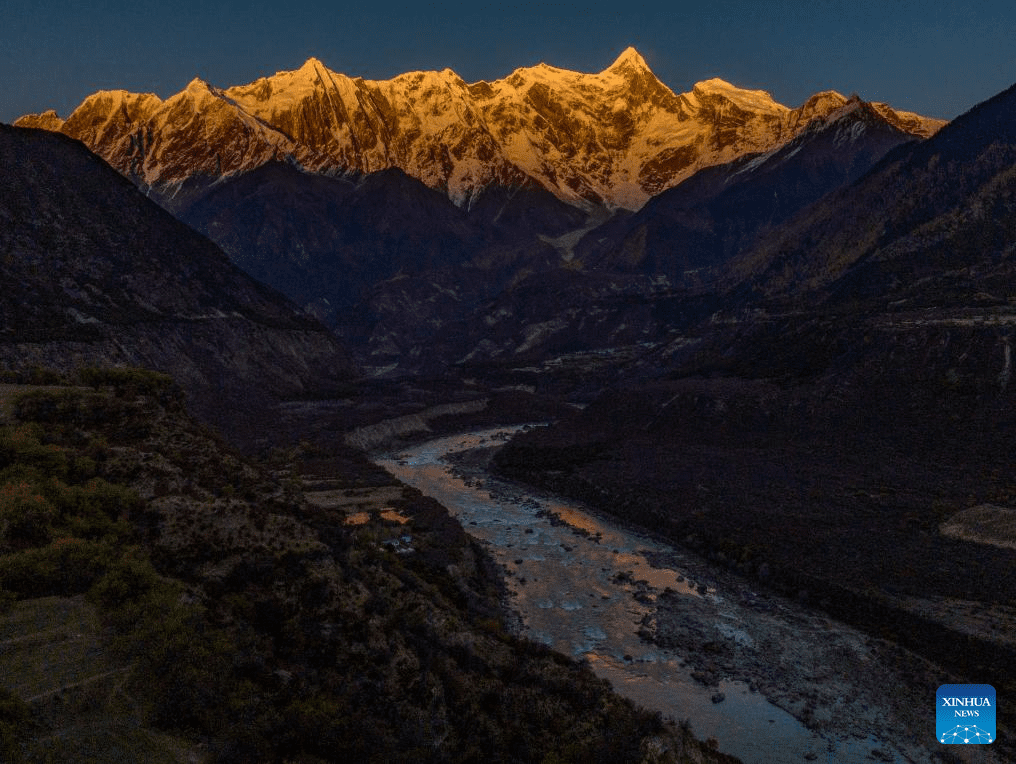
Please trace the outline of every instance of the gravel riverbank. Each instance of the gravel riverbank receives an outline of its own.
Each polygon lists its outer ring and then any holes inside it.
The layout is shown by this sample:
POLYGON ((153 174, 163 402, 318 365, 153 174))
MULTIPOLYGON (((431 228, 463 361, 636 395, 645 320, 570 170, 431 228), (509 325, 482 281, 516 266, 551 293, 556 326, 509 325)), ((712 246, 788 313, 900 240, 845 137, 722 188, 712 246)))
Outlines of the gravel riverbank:
MULTIPOLYGON (((467 530, 485 541, 505 572, 513 602, 529 636, 585 658, 621 692, 676 719, 689 718, 698 735, 717 737, 722 749, 751 761, 947 761, 961 751, 940 746, 934 739, 934 691, 942 678, 935 668, 903 650, 824 617, 795 602, 762 592, 735 574, 579 506, 490 476, 487 469, 492 450, 508 436, 505 431, 491 431, 425 443, 382 461, 403 480, 433 494, 457 516, 467 530), (778 754, 768 746, 784 746, 778 754)), ((993 761, 984 746, 975 760, 993 761)))

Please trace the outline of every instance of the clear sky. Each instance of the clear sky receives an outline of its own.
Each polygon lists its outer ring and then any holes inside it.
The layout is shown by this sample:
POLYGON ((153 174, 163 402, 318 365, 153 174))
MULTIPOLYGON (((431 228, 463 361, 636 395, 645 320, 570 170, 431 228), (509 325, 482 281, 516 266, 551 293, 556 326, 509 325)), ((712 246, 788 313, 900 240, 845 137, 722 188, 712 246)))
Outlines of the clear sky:
POLYGON ((815 91, 833 89, 929 116, 951 118, 1016 82, 1016 2, 1010 0, 941 1, 937 0, 716 0, 640 2, 419 3, 362 0, 350 5, 322 0, 162 0, 0 0, 0 122, 53 107, 64 117, 88 94, 100 89, 124 89, 170 96, 196 75, 222 88, 297 67, 314 55, 336 72, 382 80, 406 71, 451 68, 468 81, 503 78, 515 68, 541 63, 588 72, 603 70, 628 44, 637 47, 661 81, 679 93, 698 81, 717 76, 743 87, 765 89, 786 106, 797 106, 815 91))

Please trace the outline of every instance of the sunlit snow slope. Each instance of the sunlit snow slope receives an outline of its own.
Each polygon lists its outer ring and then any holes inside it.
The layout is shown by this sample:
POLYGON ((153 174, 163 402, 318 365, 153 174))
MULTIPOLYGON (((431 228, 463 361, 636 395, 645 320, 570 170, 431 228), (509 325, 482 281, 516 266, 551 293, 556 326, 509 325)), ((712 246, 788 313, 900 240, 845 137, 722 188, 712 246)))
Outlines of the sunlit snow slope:
MULTIPOLYGON (((796 109, 777 104, 765 91, 740 89, 717 78, 699 83, 688 93, 676 94, 658 80, 636 50, 628 48, 604 71, 589 75, 542 65, 519 69, 500 81, 467 83, 450 70, 406 73, 385 81, 371 81, 335 73, 313 57, 295 71, 281 72, 246 85, 220 89, 195 78, 185 90, 164 101, 155 95, 106 90, 89 96, 65 121, 52 112, 20 118, 16 124, 60 131, 78 139, 168 206, 192 189, 276 160, 289 161, 310 172, 364 174, 396 166, 465 207, 488 186, 514 187, 538 184, 567 202, 588 208, 599 205, 637 209, 650 197, 682 181, 698 169, 775 148, 795 137, 811 120, 841 108, 848 99, 836 92, 821 92, 796 109)), ((885 118, 901 129, 926 138, 943 123, 875 104, 885 118)))

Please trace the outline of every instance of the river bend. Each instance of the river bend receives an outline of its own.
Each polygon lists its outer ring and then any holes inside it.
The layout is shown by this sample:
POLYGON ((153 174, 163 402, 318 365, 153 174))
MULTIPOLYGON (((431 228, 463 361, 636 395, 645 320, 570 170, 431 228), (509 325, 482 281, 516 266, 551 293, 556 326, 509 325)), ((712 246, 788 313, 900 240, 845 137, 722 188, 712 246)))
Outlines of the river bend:
POLYGON ((584 659, 620 693, 675 720, 688 719, 698 738, 715 738, 720 749, 751 763, 923 761, 928 750, 894 735, 885 709, 872 708, 861 690, 840 677, 830 690, 821 665, 809 669, 806 656, 813 642, 816 654, 832 647, 864 670, 873 670, 863 636, 838 624, 833 632, 821 617, 770 604, 740 584, 724 584, 729 575, 711 575, 703 561, 567 501, 492 477, 480 468, 462 465, 464 455, 476 449, 490 449, 504 442, 519 426, 439 438, 374 460, 393 474, 446 506, 470 534, 482 541, 504 572, 525 635, 576 658, 584 659), (721 643, 731 646, 727 653, 744 656, 742 671, 706 686, 691 675, 703 666, 700 648, 721 643), (758 661, 766 662, 768 654, 791 683, 799 672, 811 672, 814 690, 803 673, 798 687, 767 693, 781 701, 780 708, 757 689, 774 687, 773 681, 759 682, 758 661), (666 601, 668 618, 679 621, 687 643, 663 647, 651 640, 666 601), (807 727, 784 707, 811 722, 807 727), (874 723, 865 723, 869 710, 874 723))

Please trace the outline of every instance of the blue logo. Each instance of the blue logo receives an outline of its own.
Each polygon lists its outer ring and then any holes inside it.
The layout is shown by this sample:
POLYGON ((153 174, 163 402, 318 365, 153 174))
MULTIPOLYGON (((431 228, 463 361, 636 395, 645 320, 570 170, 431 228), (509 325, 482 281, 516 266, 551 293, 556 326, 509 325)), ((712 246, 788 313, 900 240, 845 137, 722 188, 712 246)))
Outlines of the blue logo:
POLYGON ((990 744, 996 739, 996 691, 991 685, 943 685, 938 688, 937 695, 936 735, 939 742, 946 744, 990 744))

